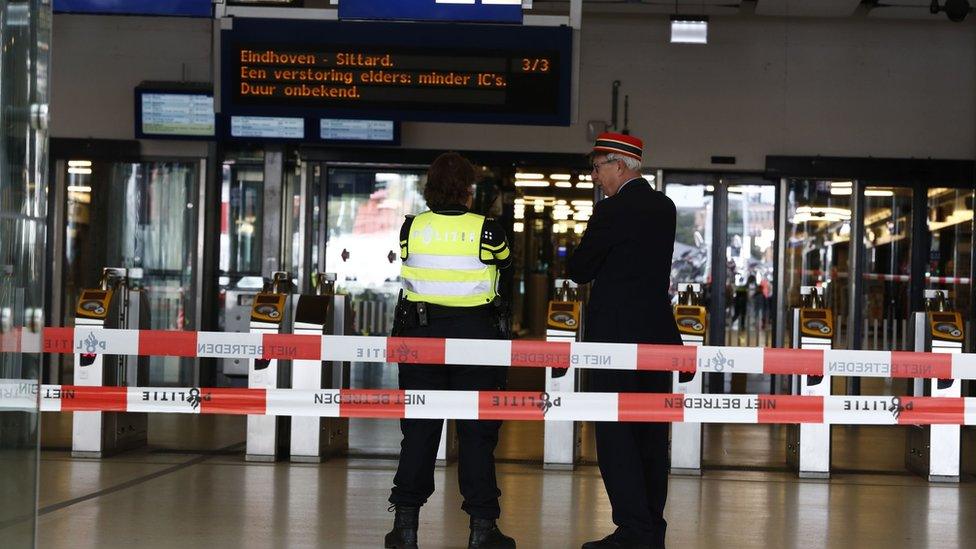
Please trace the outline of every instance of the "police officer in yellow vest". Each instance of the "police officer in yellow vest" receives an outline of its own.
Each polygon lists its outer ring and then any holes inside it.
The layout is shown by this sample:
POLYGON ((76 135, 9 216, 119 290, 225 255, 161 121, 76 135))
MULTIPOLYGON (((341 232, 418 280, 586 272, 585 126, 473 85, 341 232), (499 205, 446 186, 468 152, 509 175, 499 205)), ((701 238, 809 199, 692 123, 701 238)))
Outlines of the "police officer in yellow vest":
MULTIPOLYGON (((507 314, 500 317, 497 292, 499 270, 511 265, 510 251, 500 224, 470 211, 475 173, 471 164, 457 153, 443 153, 430 165, 424 196, 430 210, 406 219, 400 233, 403 290, 397 307, 394 336, 414 337, 493 339, 505 337, 499 326, 508 324, 507 314)), ((495 524, 500 514, 493 452, 497 444, 500 421, 458 420, 456 424, 459 440, 458 473, 463 509, 470 517, 469 549, 515 549, 515 540, 503 534, 495 524)), ((434 469, 443 421, 427 419, 401 419, 402 438, 400 460, 389 500, 396 512, 392 531, 385 536, 386 549, 417 549, 419 510, 434 490, 434 469)), ((481 366, 399 364, 399 388, 406 390, 502 390, 506 383, 507 369, 481 366)))

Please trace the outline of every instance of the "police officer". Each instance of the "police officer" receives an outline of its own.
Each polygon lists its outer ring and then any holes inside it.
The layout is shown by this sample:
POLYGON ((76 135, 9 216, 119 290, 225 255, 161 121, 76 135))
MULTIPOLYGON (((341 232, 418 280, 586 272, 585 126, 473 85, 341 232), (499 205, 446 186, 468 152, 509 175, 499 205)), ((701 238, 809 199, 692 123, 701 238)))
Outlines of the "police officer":
MULTIPOLYGON (((508 325, 497 295, 499 270, 511 265, 510 251, 500 224, 470 211, 475 173, 472 165, 457 153, 444 153, 431 164, 423 194, 430 210, 405 220, 400 233, 403 287, 394 325, 394 336, 416 337, 497 339, 504 336, 500 327, 508 325)), ((495 523, 500 514, 493 452, 497 444, 501 421, 457 420, 456 425, 459 440, 458 471, 463 510, 470 515, 469 549, 515 549, 515 540, 503 534, 495 523)), ((434 467, 444 420, 420 419, 401 419, 402 438, 400 460, 389 500, 395 510, 394 527, 385 537, 385 548, 417 549, 419 510, 434 490, 434 467)), ((507 369, 483 366, 399 364, 399 388, 406 390, 500 390, 506 385, 507 369)))

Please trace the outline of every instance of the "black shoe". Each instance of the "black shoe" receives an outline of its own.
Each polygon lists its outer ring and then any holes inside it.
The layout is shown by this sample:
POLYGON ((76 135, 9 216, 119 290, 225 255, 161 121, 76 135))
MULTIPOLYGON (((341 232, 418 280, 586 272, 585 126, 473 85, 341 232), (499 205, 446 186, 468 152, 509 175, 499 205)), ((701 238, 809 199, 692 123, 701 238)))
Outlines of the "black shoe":
POLYGON ((516 549, 516 543, 512 538, 503 534, 498 527, 494 519, 481 519, 472 517, 470 521, 470 533, 468 545, 468 549, 516 549))
POLYGON ((587 542, 582 545, 581 549, 658 549, 654 545, 647 543, 630 534, 622 528, 617 528, 615 532, 600 540, 587 542))
POLYGON ((385 536, 385 542, 384 547, 387 549, 418 549, 419 507, 410 507, 406 506, 392 505, 389 510, 395 509, 395 513, 393 529, 385 536))

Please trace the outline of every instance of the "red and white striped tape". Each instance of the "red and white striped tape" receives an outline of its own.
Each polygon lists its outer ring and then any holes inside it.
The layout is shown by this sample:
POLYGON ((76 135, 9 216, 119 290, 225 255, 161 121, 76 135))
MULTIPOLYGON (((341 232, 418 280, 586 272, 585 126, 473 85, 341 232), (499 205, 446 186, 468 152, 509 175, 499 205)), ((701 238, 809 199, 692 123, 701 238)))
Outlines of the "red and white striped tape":
POLYGON ((0 341, 0 352, 89 353, 127 355, 341 361, 372 363, 397 362, 403 363, 456 364, 513 367, 577 367, 587 369, 702 372, 760 374, 820 375, 901 378, 976 379, 976 353, 954 354, 888 351, 778 349, 774 348, 573 342, 552 342, 529 340, 497 340, 274 334, 79 328, 44 328, 43 335, 24 331, 7 333, 0 341))
POLYGON ((40 389, 41 411, 91 411, 327 417, 528 420, 563 421, 665 422, 764 424, 792 424, 796 423, 866 425, 933 424, 976 425, 976 398, 861 396, 825 396, 742 395, 615 393, 546 393, 503 391, 368 390, 328 390, 211 388, 110 387, 44 385, 40 389))

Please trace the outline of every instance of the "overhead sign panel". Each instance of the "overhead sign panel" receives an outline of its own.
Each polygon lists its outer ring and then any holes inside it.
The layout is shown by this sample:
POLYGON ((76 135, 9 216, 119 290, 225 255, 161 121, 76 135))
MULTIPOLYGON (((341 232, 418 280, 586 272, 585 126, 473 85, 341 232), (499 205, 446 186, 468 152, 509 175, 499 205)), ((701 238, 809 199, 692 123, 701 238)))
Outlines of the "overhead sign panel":
POLYGON ((118 14, 202 17, 211 17, 213 12, 213 0, 53 0, 53 12, 58 13, 118 14))
POLYGON ((232 29, 222 30, 221 111, 233 115, 280 116, 319 116, 325 118, 356 118, 552 125, 568 125, 571 81, 572 33, 568 27, 415 24, 236 19, 232 29))
POLYGON ((522 23, 522 0, 342 0, 339 4, 339 19, 388 20, 437 21, 473 22, 522 23))

